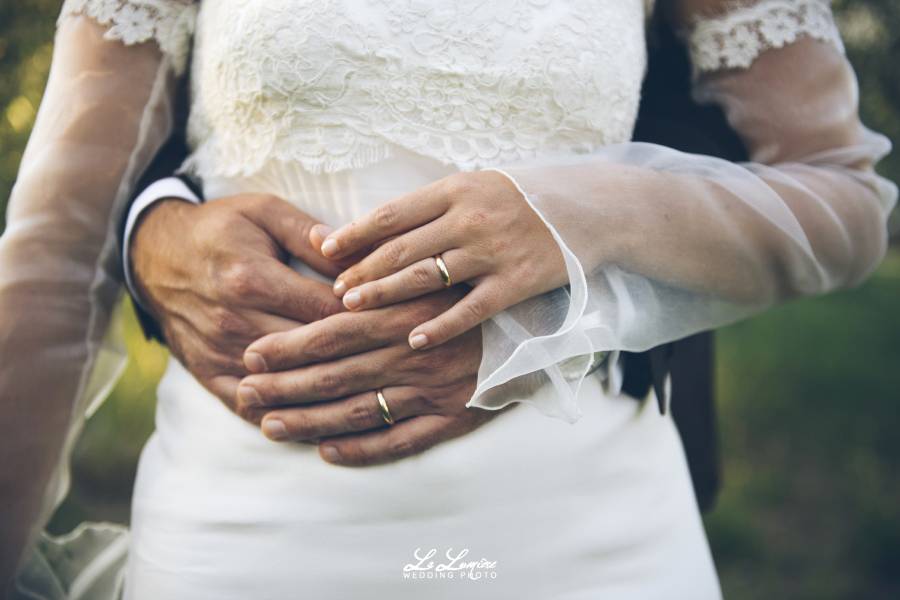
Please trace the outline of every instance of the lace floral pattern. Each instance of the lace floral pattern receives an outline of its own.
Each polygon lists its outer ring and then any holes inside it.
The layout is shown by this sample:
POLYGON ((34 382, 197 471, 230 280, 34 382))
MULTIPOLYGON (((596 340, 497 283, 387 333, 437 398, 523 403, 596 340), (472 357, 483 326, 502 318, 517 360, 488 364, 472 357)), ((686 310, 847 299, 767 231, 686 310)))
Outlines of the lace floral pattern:
POLYGON ((198 23, 193 70, 194 97, 188 135, 195 150, 185 167, 201 175, 244 176, 257 172, 268 160, 296 162, 314 174, 361 167, 391 156, 398 146, 468 170, 533 156, 539 153, 589 151, 604 144, 629 140, 634 123, 645 64, 643 0, 555 2, 551 0, 369 0, 351 3, 347 0, 242 2, 237 0, 213 0, 203 3, 198 23))
POLYGON ((183 72, 189 52, 197 11, 197 4, 191 0, 65 0, 58 23, 72 15, 86 15, 107 28, 105 38, 112 40, 118 40, 129 45, 155 40, 163 52, 169 56, 177 73, 183 72))
POLYGON ((827 0, 763 0, 754 4, 738 6, 717 18, 699 20, 688 33, 687 37, 695 74, 723 69, 748 68, 760 53, 768 49, 779 48, 794 42, 802 35, 830 43, 843 53, 843 45, 827 0))

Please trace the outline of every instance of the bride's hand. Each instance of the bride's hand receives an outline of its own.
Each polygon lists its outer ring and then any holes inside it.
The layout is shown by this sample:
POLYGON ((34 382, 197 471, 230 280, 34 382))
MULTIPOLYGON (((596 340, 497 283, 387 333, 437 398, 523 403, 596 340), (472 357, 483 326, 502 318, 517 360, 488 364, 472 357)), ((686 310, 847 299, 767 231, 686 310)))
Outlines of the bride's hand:
POLYGON ((567 283, 564 259, 548 228, 507 177, 495 170, 451 175, 383 205, 361 218, 329 234, 326 225, 314 227, 309 237, 328 259, 344 258, 376 246, 371 253, 337 277, 333 290, 350 310, 362 310, 391 304, 441 289, 446 285, 435 257, 440 254, 453 284, 466 283, 473 289, 460 301, 444 313, 416 327, 409 335, 409 344, 415 349, 438 345, 470 329, 508 307, 567 283))

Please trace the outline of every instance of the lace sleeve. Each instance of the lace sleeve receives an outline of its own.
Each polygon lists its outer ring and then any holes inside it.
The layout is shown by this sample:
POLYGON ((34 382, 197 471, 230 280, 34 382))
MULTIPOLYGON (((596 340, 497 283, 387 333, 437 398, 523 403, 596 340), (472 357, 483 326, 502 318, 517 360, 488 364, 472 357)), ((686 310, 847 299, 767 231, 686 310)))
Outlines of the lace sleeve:
MULTIPOLYGON (((767 0, 712 18, 687 10, 697 69, 693 90, 700 101, 720 105, 749 152, 750 162, 734 163, 713 157, 679 152, 661 145, 634 142, 603 147, 588 154, 544 159, 496 168, 511 179, 551 231, 565 259, 570 291, 560 289, 510 307, 483 325, 484 352, 477 391, 468 405, 495 410, 515 401, 534 403, 543 413, 573 421, 579 417, 578 396, 582 377, 566 377, 560 365, 574 358, 586 374, 588 353, 619 350, 638 351, 745 318, 791 298, 820 294, 858 284, 878 265, 887 247, 887 218, 897 199, 897 186, 875 173, 874 166, 890 149, 890 140, 864 127, 858 116, 858 90, 855 74, 845 56, 827 5, 811 0, 767 0), (555 388, 555 393, 524 397, 504 388, 521 377, 535 374, 555 388)), ((723 5, 718 0, 682 0, 683 5, 723 5)))
POLYGON ((65 0, 58 20, 58 24, 69 18, 79 15, 88 16, 106 29, 104 38, 113 41, 122 41, 126 46, 153 40, 171 61, 176 73, 182 73, 185 68, 196 19, 197 3, 192 0, 65 0))
POLYGON ((695 74, 727 69, 748 68, 764 50, 781 48, 805 36, 825 42, 843 54, 843 44, 827 0, 764 0, 751 4, 726 3, 727 10, 714 16, 692 15, 681 29, 681 34, 686 40, 695 74))
MULTIPOLYGON (((131 25, 125 25, 123 2, 69 3, 58 25, 50 75, 8 204, 7 227, 0 241, 0 454, 4 461, 0 476, 0 596, 4 596, 18 558, 26 552, 67 490, 69 454, 93 399, 103 398, 124 364, 123 354, 109 343, 114 308, 120 295, 119 267, 114 232, 135 182, 172 130, 176 63, 158 45, 134 32, 139 14, 131 11, 131 25), (117 22, 119 31, 99 24, 117 22), (75 13, 76 5, 90 12, 86 15, 75 13), (117 38, 129 30, 128 41, 117 38)), ((26 587, 18 590, 26 597, 49 597, 26 587)))

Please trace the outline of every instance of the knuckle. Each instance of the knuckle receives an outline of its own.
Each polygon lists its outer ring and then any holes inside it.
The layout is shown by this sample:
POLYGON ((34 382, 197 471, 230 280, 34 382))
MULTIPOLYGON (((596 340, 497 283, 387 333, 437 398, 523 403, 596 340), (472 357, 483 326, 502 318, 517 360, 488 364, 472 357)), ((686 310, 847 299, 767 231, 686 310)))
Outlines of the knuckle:
POLYGON ((303 322, 311 322, 320 320, 337 313, 340 312, 340 300, 336 298, 332 299, 324 296, 324 294, 312 293, 314 294, 292 294, 287 297, 285 306, 297 317, 301 318, 303 322))
POLYGON ((238 375, 244 375, 246 372, 242 357, 239 352, 234 355, 230 355, 218 354, 218 359, 206 359, 211 362, 215 361, 213 368, 219 373, 228 373, 238 375))
POLYGON ((237 397, 234 402, 234 406, 233 407, 235 414, 244 420, 252 423, 256 421, 258 417, 258 408, 240 397, 237 397))
POLYGON ((303 240, 309 240, 312 229, 316 223, 309 218, 299 215, 290 217, 290 229, 297 232, 298 239, 303 240))
POLYGON ((251 203, 255 209, 263 209, 271 207, 272 204, 277 204, 283 201, 279 196, 271 193, 259 193, 254 195, 251 203))
POLYGON ((385 301, 386 293, 383 284, 377 282, 367 285, 365 293, 369 300, 377 304, 381 304, 385 301))
POLYGON ((511 249, 512 245, 509 239, 499 236, 495 236, 490 239, 490 243, 487 249, 487 256, 491 256, 504 255, 511 249))
POLYGON ((194 231, 201 241, 214 245, 221 237, 222 232, 236 226, 240 218, 238 214, 232 210, 230 206, 223 203, 218 202, 204 206, 216 208, 220 210, 210 210, 205 213, 205 218, 199 220, 194 231))
POLYGON ((432 284, 434 275, 433 271, 423 264, 418 264, 413 267, 411 273, 411 278, 414 285, 419 288, 427 288, 432 284))
POLYGON ((247 331, 247 327, 243 318, 227 307, 219 306, 212 309, 212 317, 213 325, 217 333, 228 337, 235 336, 243 336, 247 331))
POLYGON ((465 309, 472 318, 479 321, 484 319, 487 315, 489 311, 489 303, 487 299, 482 297, 472 298, 465 303, 465 309))
POLYGON ((447 358, 441 350, 443 349, 443 345, 441 345, 427 351, 416 353, 422 355, 417 358, 419 359, 421 368, 425 369, 429 372, 441 372, 447 364, 447 358))
POLYGON ((347 384, 348 377, 341 373, 335 372, 330 373, 326 373, 317 378, 313 385, 314 391, 321 396, 331 398, 338 396, 344 395, 343 392, 347 384))
POLYGON ((432 393, 425 393, 419 390, 417 390, 411 401, 412 405, 418 407, 423 414, 429 414, 441 412, 442 407, 440 401, 440 394, 432 393))
POLYGON ((452 324, 446 320, 439 320, 435 325, 436 330, 438 338, 442 340, 446 340, 451 337, 453 332, 452 324))
POLYGON ((289 351, 289 345, 286 336, 282 335, 272 335, 269 339, 265 340, 264 345, 257 350, 261 354, 266 362, 279 363, 283 361, 288 357, 289 351))
POLYGON ((480 229, 486 226, 489 221, 489 216, 488 212, 482 209, 477 208, 475 209, 466 210, 461 216, 464 226, 468 229, 480 229))
POLYGON ((471 192, 473 185, 469 178, 463 174, 455 174, 446 178, 444 184, 445 184, 444 191, 448 196, 458 196, 467 194, 471 192))
POLYGON ((410 318, 416 321, 416 324, 424 322, 432 319, 439 315, 442 311, 439 303, 431 301, 421 302, 412 312, 411 310, 410 318))
POLYGON ((323 319, 330 316, 335 315, 343 311, 343 306, 340 300, 331 296, 312 295, 306 297, 306 307, 314 318, 310 320, 323 319))
POLYGON ((410 307, 405 311, 397 315, 394 326, 397 331, 403 331, 406 335, 415 327, 432 319, 436 316, 436 312, 433 307, 425 306, 418 306, 414 307, 410 307))
POLYGON ((341 336, 330 329, 322 329, 314 333, 311 338, 306 349, 309 354, 317 359, 323 359, 333 357, 340 353, 343 345, 341 336))
POLYGON ((398 220, 399 216, 399 212, 396 206, 391 203, 387 203, 378 207, 373 214, 374 223, 381 228, 388 228, 394 225, 398 220))
POLYGON ((254 268, 246 262, 237 262, 225 270, 222 276, 222 285, 226 294, 231 297, 240 298, 252 294, 257 290, 258 284, 258 278, 254 268))
POLYGON ((265 282, 261 276, 254 274, 254 290, 258 298, 273 307, 281 307, 290 306, 292 291, 288 282, 281 279, 271 279, 265 282))
POLYGON ((406 244, 398 240, 394 240, 382 246, 382 254, 388 266, 395 269, 405 265, 405 259, 407 255, 406 244))
POLYGON ((387 446, 386 453, 390 459, 395 460, 407 457, 415 454, 420 451, 420 443, 415 439, 407 436, 404 436, 391 440, 387 446))
POLYGON ((350 429, 358 431, 371 428, 376 421, 374 419, 375 416, 373 403, 367 402, 368 398, 364 398, 363 400, 355 403, 350 409, 346 417, 347 423, 350 429))
POLYGON ((348 289, 356 286, 361 279, 360 268, 359 266, 354 266, 349 268, 342 273, 340 278, 347 288, 348 289))
POLYGON ((368 450, 361 447, 357 444, 348 444, 338 448, 341 454, 349 464, 361 466, 369 465, 378 462, 378 457, 368 450))
POLYGON ((302 410, 297 412, 301 413, 293 415, 288 423, 287 427, 292 437, 298 439, 309 439, 317 436, 317 430, 316 423, 306 415, 302 414, 302 410))

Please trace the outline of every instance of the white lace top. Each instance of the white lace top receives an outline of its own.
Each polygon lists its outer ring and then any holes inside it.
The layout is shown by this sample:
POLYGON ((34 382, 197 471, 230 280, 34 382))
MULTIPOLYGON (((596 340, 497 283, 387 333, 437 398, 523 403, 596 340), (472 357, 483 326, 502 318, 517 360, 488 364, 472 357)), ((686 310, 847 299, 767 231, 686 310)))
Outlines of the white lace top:
POLYGON ((629 139, 635 118, 645 61, 643 26, 645 8, 640 0, 553 2, 542 0, 464 0, 457 2, 425 2, 409 0, 324 1, 320 2, 215 0, 204 2, 199 15, 193 67, 194 98, 188 134, 196 149, 190 165, 202 175, 250 175, 269 159, 294 162, 315 173, 365 166, 390 156, 394 144, 467 170, 556 150, 578 151, 629 139))
MULTIPOLYGON (((265 1, 207 0, 201 4, 177 0, 67 0, 62 14, 86 13, 108 28, 107 36, 130 44, 155 38, 179 71, 183 69, 196 20, 196 37, 192 70, 194 95, 188 133, 195 150, 187 166, 200 175, 251 175, 270 159, 296 162, 314 174, 364 166, 389 157, 395 145, 468 170, 554 152, 588 152, 600 146, 629 140, 634 124, 645 65, 644 24, 654 2, 646 0, 620 0, 557 2, 549 0, 462 0, 450 3, 409 0, 322 1, 272 0, 265 1)), ((748 66, 764 49, 783 46, 804 34, 842 46, 827 4, 819 0, 765 0, 698 23, 687 36, 696 72, 748 66)))

